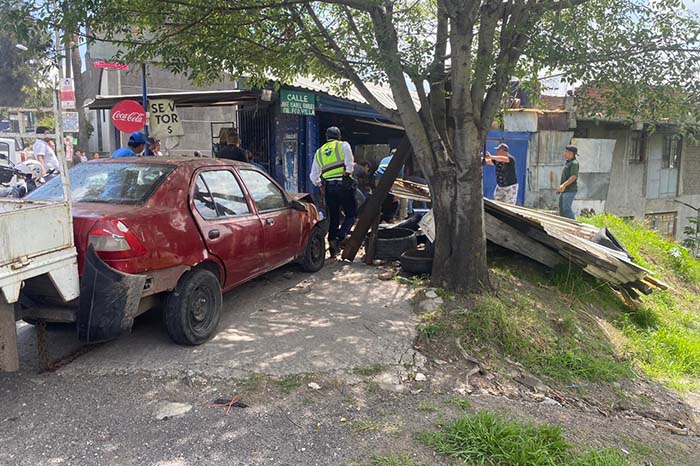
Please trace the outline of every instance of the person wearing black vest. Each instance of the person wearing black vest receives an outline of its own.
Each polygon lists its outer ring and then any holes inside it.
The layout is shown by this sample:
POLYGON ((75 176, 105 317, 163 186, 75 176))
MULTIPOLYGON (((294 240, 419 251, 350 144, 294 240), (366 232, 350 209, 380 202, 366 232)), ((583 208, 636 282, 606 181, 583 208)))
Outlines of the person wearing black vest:
POLYGON ((514 205, 517 203, 518 185, 518 180, 515 169, 515 160, 509 152, 508 144, 502 143, 496 149, 496 155, 492 155, 487 151, 484 160, 486 164, 495 166, 497 184, 494 194, 494 200, 514 205))

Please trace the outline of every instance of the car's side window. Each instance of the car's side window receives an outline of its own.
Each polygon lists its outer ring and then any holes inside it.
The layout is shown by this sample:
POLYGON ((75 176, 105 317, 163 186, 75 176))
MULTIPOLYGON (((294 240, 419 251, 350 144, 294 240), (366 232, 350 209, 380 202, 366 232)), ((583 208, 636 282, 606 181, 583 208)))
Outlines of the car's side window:
POLYGON ((230 171, 226 170, 219 170, 215 171, 207 171, 200 174, 197 179, 195 187, 195 206, 202 216, 207 219, 219 217, 227 217, 246 214, 250 213, 245 196, 238 182, 230 171))
POLYGON ((231 171, 223 170, 202 172, 201 176, 207 185, 213 199, 219 216, 221 217, 241 215, 250 213, 245 196, 238 182, 231 171))
POLYGON ((210 193, 206 185, 200 176, 197 176, 193 199, 195 207, 201 216, 206 219, 213 219, 217 218, 217 211, 210 193))
POLYGON ((248 189, 260 212, 264 212, 281 209, 287 207, 287 200, 283 192, 268 178, 264 175, 256 171, 250 170, 240 170, 240 175, 248 189))

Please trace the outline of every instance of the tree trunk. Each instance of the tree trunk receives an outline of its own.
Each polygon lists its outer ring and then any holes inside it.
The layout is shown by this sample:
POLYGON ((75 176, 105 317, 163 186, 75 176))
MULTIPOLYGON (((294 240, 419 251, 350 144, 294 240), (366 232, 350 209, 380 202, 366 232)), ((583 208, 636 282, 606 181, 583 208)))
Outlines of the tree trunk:
POLYGON ((82 61, 78 44, 79 35, 74 35, 72 44, 71 57, 71 66, 74 80, 76 104, 76 110, 78 113, 79 126, 78 143, 75 148, 84 152, 88 150, 88 123, 83 105, 84 105, 84 89, 82 75, 82 61))
POLYGON ((432 277, 432 285, 450 290, 464 292, 478 292, 490 288, 486 255, 486 241, 484 231, 484 215, 482 187, 481 139, 478 135, 473 134, 455 139, 455 152, 463 154, 455 164, 442 164, 440 170, 430 179, 432 201, 436 230, 434 262, 432 277))

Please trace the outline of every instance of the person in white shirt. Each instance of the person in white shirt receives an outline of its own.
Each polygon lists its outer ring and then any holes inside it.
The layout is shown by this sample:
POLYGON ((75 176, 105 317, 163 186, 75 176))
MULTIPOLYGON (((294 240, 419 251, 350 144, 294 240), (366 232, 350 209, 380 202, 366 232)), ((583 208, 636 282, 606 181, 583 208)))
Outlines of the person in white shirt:
MULTIPOLYGON (((52 169, 60 172, 60 165, 55 152, 49 144, 50 138, 39 138, 38 136, 33 146, 33 152, 35 159, 41 163, 43 170, 42 175, 52 169)), ((36 135, 43 135, 48 134, 49 131, 47 127, 40 126, 36 128, 36 135)))
POLYGON ((356 186, 352 176, 354 165, 354 160, 350 143, 339 140, 342 136, 338 127, 329 127, 326 132, 327 142, 317 150, 311 168, 310 179, 313 184, 321 189, 329 219, 329 230, 328 234, 331 256, 337 255, 340 251, 341 242, 344 241, 354 223, 357 208, 354 194, 356 186), (341 209, 345 217, 341 226, 340 217, 341 209))

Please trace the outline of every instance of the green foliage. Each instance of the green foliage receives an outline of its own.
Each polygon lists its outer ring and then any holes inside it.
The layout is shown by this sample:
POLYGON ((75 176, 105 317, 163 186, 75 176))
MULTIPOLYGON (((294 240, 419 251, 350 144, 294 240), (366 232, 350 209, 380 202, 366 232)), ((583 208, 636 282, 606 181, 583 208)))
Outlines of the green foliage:
POLYGON ((689 44, 697 43, 700 33, 697 16, 688 11, 681 0, 661 0, 650 2, 607 0, 586 1, 575 8, 546 14, 532 40, 526 55, 563 73, 569 83, 584 82, 584 88, 591 88, 594 92, 577 92, 577 106, 580 113, 601 118, 624 119, 655 124, 669 122, 691 125, 698 121, 698 112, 688 112, 688 106, 696 106, 700 98, 700 88, 694 78, 700 69, 696 56, 698 48, 689 44))
POLYGON ((581 221, 600 227, 607 227, 625 247, 634 258, 637 263, 662 275, 673 274, 685 282, 690 283, 700 284, 700 260, 694 259, 688 251, 673 241, 665 238, 636 221, 630 221, 622 219, 611 214, 600 214, 593 217, 581 219, 581 221))
POLYGON ((616 360, 612 350, 602 336, 595 333, 598 329, 594 327, 592 333, 587 335, 579 334, 575 325, 566 319, 562 319, 563 324, 559 329, 560 333, 556 333, 539 310, 528 300, 518 301, 506 296, 487 295, 478 300, 473 309, 466 313, 457 325, 458 332, 468 339, 473 339, 476 344, 496 345, 505 355, 516 359, 530 370, 540 375, 545 375, 562 382, 568 382, 578 380, 601 381, 615 381, 631 374, 626 363, 616 360))
POLYGON ((552 425, 537 425, 511 421, 490 412, 481 412, 474 415, 468 415, 444 427, 440 432, 423 435, 423 441, 441 454, 463 461, 464 465, 515 466, 625 466, 629 464, 620 454, 609 450, 592 450, 583 454, 576 454, 564 438, 560 428, 552 425))
POLYGON ((362 367, 358 367, 353 369, 353 373, 359 375, 366 377, 371 377, 380 374, 384 369, 381 364, 373 364, 371 365, 362 367))
POLYGON ((700 375, 700 298, 696 292, 700 283, 700 260, 692 258, 687 250, 636 222, 623 220, 609 214, 602 214, 585 220, 597 226, 609 228, 634 257, 637 262, 660 273, 661 279, 679 283, 679 289, 665 292, 655 292, 648 296, 643 296, 639 308, 628 312, 616 322, 628 339, 628 350, 633 360, 650 376, 678 390, 696 389, 699 385, 700 375))
POLYGON ((682 243, 685 248, 688 249, 695 258, 700 258, 700 217, 689 217, 688 220, 689 224, 684 229, 685 238, 682 243))

